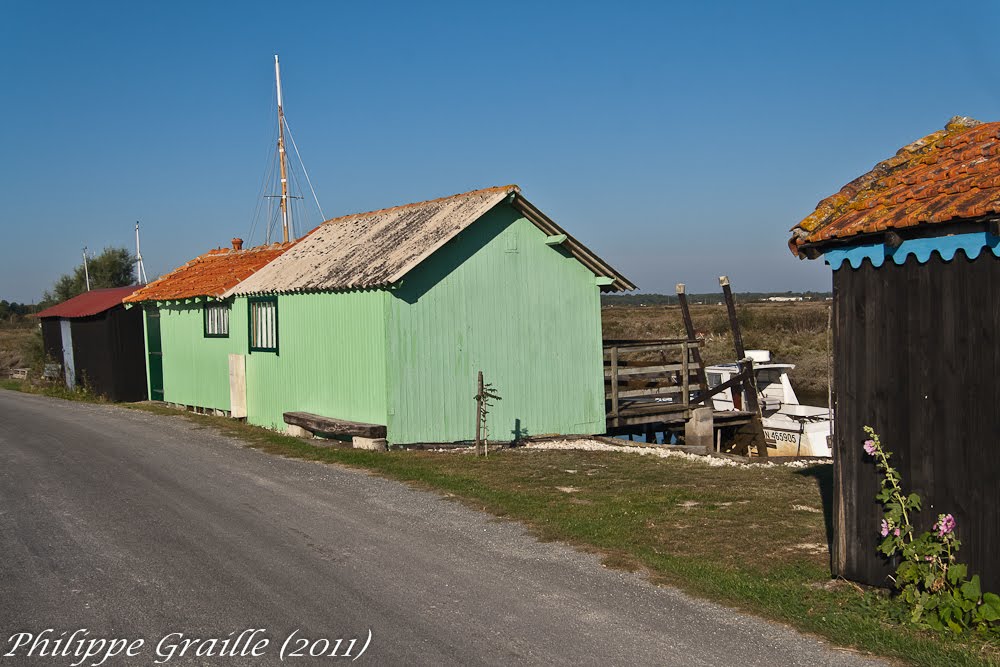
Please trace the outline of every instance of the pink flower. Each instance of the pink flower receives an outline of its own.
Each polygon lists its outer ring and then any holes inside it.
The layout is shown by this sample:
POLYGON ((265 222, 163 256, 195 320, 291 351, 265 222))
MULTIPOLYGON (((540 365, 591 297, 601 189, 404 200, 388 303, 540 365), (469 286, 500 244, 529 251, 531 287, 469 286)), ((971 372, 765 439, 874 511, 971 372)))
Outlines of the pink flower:
POLYGON ((877 450, 876 444, 875 444, 874 440, 868 439, 870 440, 866 440, 863 446, 865 452, 869 455, 874 456, 877 450))
POLYGON ((886 519, 883 519, 881 523, 881 536, 886 537, 889 533, 890 529, 890 525, 886 519))
POLYGON ((943 537, 948 534, 952 533, 956 527, 956 522, 953 515, 949 514, 939 515, 938 523, 934 524, 933 529, 936 530, 939 537, 943 537))
POLYGON ((900 536, 900 530, 897 526, 897 529, 896 527, 893 534, 897 537, 900 536))

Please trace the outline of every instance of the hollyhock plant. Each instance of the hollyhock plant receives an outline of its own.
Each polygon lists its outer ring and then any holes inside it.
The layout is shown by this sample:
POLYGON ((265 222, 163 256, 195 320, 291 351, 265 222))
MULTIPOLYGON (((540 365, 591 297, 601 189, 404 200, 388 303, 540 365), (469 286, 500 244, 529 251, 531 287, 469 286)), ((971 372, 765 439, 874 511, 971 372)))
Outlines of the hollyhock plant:
POLYGON ((954 532, 956 525, 954 517, 950 514, 941 514, 939 518, 938 522, 934 524, 933 528, 937 533, 940 538, 954 532))
POLYGON ((891 453, 883 448, 878 434, 868 425, 863 428, 868 436, 863 445, 864 452, 875 460, 876 468, 882 473, 881 490, 876 497, 884 509, 879 531, 882 538, 878 550, 888 558, 898 558, 899 564, 893 581, 899 592, 899 597, 908 607, 907 619, 919 627, 958 633, 970 628, 985 630, 1000 621, 1000 597, 992 593, 981 593, 978 574, 969 579, 965 564, 958 563, 956 555, 961 544, 957 537, 957 522, 952 514, 940 514, 930 530, 915 535, 912 518, 921 508, 921 497, 915 493, 905 494, 901 485, 901 476, 890 464, 891 453))

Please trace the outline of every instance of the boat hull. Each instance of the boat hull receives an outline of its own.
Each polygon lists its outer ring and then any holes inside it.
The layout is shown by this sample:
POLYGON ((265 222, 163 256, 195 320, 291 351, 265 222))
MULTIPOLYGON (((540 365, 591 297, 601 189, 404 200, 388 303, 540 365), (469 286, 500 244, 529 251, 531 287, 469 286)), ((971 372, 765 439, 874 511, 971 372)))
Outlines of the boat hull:
POLYGON ((766 416, 762 421, 763 429, 769 455, 780 456, 805 456, 830 457, 832 453, 829 440, 830 432, 830 422, 825 420, 817 422, 798 423, 766 416))

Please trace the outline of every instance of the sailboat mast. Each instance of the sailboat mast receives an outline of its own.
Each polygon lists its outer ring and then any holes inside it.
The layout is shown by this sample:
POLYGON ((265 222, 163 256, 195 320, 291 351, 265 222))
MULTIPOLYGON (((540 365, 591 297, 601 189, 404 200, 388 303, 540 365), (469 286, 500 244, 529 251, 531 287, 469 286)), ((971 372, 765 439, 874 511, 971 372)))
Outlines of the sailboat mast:
POLYGON ((290 214, 288 203, 288 184, 287 161, 284 133, 285 125, 283 111, 282 96, 278 55, 274 55, 277 96, 277 109, 279 130, 278 145, 280 167, 281 189, 280 207, 282 219, 283 242, 289 242, 290 214))
POLYGON ((139 233, 139 221, 137 221, 135 226, 136 244, 136 279, 137 283, 144 285, 148 283, 144 267, 143 259, 141 255, 139 233))
POLYGON ((89 276, 88 260, 87 251, 87 246, 83 246, 83 256, 85 273, 86 289, 88 292, 91 290, 89 276))

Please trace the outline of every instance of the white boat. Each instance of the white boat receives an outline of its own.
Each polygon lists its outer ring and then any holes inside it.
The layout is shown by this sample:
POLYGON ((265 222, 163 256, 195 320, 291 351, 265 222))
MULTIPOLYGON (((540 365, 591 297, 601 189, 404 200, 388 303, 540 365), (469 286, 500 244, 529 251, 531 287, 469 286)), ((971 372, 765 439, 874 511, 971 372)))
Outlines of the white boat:
MULTIPOLYGON (((762 422, 769 455, 831 457, 832 411, 824 407, 801 405, 791 385, 788 374, 795 366, 791 364, 772 363, 769 350, 748 350, 747 354, 753 361, 762 415, 762 422)), ((736 363, 709 366, 705 368, 707 382, 710 389, 727 382, 740 372, 736 363)), ((734 410, 733 389, 727 389, 712 397, 715 410, 734 410)), ((741 396, 740 404, 745 410, 746 400, 741 396)))

